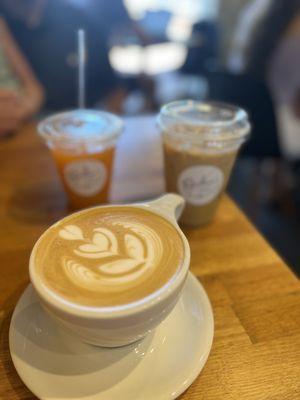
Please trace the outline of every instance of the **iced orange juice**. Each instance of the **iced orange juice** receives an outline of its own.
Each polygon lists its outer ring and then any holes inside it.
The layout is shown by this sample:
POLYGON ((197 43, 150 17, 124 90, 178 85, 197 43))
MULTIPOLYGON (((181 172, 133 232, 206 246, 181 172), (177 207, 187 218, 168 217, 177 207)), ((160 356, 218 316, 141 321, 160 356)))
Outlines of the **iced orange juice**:
POLYGON ((40 134, 44 139, 52 154, 54 159, 72 208, 81 208, 107 202, 109 193, 116 142, 122 130, 122 121, 116 116, 109 113, 91 110, 75 110, 68 112, 62 113, 51 116, 40 123, 38 129, 40 134))

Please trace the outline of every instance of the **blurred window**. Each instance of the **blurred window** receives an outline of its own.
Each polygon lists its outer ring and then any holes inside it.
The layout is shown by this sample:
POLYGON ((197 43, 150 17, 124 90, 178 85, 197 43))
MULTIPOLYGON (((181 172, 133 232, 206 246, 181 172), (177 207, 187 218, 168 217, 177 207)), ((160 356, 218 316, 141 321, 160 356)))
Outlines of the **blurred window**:
MULTIPOLYGON (((143 73, 152 75, 180 69, 185 63, 188 50, 189 42, 191 40, 194 24, 202 20, 211 20, 216 18, 220 0, 110 0, 110 4, 104 4, 107 9, 109 6, 114 7, 114 2, 123 2, 130 16, 134 22, 144 33, 148 40, 147 44, 143 43, 136 33, 127 26, 126 28, 118 24, 112 30, 109 40, 109 60, 114 70, 123 75, 137 75, 143 73)), ((67 0, 79 7, 88 9, 94 0, 67 0)))
POLYGON ((123 0, 128 9, 131 16, 136 19, 140 19, 144 17, 145 13, 150 10, 153 11, 163 10, 168 11, 172 14, 181 16, 195 22, 201 19, 209 19, 214 17, 217 13, 218 8, 219 0, 141 0, 123 0))
POLYGON ((135 75, 145 73, 149 75, 153 75, 179 69, 184 64, 187 54, 187 50, 185 46, 179 43, 161 43, 152 45, 144 47, 134 45, 130 45, 125 47, 119 46, 113 46, 109 53, 110 62, 113 68, 122 74, 135 75))
MULTIPOLYGON (((118 72, 122 74, 137 74, 144 73, 152 75, 180 69, 185 64, 188 48, 188 43, 191 37, 194 24, 202 20, 210 20, 216 18, 218 12, 219 0, 123 0, 132 19, 136 21, 149 39, 150 43, 147 45, 140 44, 139 40, 125 35, 119 35, 119 38, 114 37, 110 51, 109 57, 112 67, 118 72)), ((83 0, 71 0, 74 1, 85 1, 83 0)))

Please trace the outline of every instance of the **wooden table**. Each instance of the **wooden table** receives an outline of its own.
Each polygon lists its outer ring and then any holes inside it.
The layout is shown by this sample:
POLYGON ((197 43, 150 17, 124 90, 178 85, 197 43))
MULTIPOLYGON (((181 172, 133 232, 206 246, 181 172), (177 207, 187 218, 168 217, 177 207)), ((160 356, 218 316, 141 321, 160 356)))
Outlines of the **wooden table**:
MULTIPOLYGON (((300 400, 300 287, 297 279, 270 246, 260 235, 231 200, 225 195, 213 223, 206 228, 186 231, 191 247, 192 255, 191 269, 204 285, 213 305, 215 321, 215 334, 212 352, 204 369, 198 378, 181 398, 192 400, 300 400)), ((1 333, 0 356, 0 399, 33 399, 34 397, 25 387, 14 370, 8 350, 8 332, 11 313, 20 295, 28 283, 27 264, 32 245, 45 228, 67 213, 64 196, 51 159, 46 149, 37 139, 33 125, 27 125, 15 138, 0 142, 0 236, 1 240, 0 255, 0 317, 1 333)), ((123 200, 158 194, 163 190, 161 151, 157 134, 152 119, 126 121, 128 128, 120 142, 112 200, 123 200), (153 155, 145 158, 145 151, 153 155), (136 169, 135 162, 141 165, 136 169)))

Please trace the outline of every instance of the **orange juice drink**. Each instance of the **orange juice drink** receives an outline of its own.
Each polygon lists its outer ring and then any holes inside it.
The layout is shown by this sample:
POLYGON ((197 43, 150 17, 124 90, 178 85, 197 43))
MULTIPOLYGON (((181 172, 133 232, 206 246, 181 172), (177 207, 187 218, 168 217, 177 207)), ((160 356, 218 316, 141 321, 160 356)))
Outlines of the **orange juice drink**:
POLYGON ((57 169, 69 199, 71 207, 77 209, 107 202, 109 194, 115 150, 116 142, 122 130, 122 121, 116 116, 109 113, 91 110, 75 110, 73 111, 57 114, 46 119, 39 124, 38 129, 39 133, 43 138, 51 152, 56 163, 57 169))

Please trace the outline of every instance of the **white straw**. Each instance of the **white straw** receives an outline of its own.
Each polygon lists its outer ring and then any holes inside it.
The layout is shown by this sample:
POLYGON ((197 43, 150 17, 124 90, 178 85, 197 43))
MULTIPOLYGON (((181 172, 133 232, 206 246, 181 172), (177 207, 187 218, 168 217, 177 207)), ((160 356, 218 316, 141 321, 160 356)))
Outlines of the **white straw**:
POLYGON ((86 55, 86 51, 85 32, 83 29, 79 29, 77 34, 78 44, 78 104, 79 108, 85 108, 85 75, 86 55))

